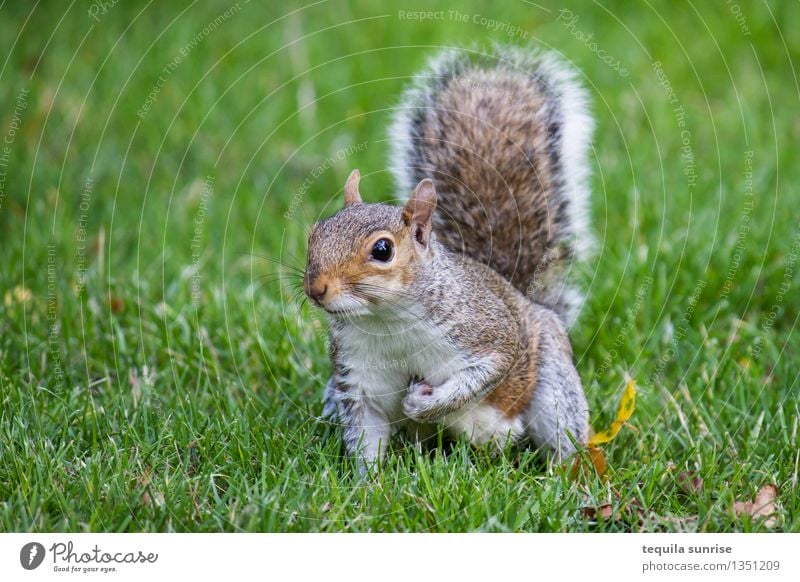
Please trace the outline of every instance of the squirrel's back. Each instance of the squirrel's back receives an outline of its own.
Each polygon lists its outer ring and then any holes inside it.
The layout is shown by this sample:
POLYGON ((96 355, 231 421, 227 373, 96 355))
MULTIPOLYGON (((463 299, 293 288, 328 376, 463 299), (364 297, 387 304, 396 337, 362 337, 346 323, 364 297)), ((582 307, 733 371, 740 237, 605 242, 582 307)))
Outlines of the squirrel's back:
POLYGON ((433 178, 439 197, 433 226, 439 240, 451 249, 493 267, 528 297, 553 309, 569 324, 573 319, 582 295, 566 284, 569 265, 588 248, 590 238, 585 219, 588 196, 588 150, 594 123, 587 110, 587 96, 570 69, 552 56, 512 47, 498 47, 490 55, 464 50, 448 50, 432 60, 415 85, 406 92, 397 111, 391 133, 393 170, 400 192, 409 193, 420 179, 433 178))

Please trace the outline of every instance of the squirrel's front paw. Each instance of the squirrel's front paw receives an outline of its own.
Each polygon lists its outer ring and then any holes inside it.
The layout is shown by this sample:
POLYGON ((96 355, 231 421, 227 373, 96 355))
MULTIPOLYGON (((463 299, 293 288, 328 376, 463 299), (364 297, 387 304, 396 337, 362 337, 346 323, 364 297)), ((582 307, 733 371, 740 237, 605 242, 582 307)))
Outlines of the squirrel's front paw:
POLYGON ((415 380, 409 385, 408 392, 402 403, 404 413, 410 418, 419 422, 431 422, 435 421, 437 416, 435 407, 437 402, 434 396, 434 387, 422 380, 415 380))

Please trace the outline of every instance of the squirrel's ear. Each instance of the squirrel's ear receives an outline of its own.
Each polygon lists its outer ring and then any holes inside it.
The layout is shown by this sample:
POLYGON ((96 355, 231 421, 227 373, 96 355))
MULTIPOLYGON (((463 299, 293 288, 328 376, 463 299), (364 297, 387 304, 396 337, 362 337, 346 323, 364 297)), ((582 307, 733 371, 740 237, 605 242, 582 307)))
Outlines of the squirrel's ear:
POLYGON ((349 206, 353 204, 360 204, 362 201, 359 191, 360 173, 358 169, 354 169, 349 176, 346 182, 344 190, 345 196, 345 206, 349 206))
POLYGON ((436 206, 436 194, 434 185, 432 179, 424 179, 416 186, 403 211, 403 219, 406 224, 412 227, 413 234, 417 242, 427 247, 429 241, 432 221, 432 216, 436 206))

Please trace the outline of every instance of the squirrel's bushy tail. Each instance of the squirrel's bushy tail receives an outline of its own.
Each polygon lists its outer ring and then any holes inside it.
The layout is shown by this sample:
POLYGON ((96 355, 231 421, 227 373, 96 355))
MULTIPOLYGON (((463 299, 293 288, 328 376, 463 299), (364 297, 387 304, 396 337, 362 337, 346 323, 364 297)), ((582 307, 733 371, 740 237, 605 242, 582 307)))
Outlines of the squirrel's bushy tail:
POLYGON ((429 66, 405 94, 397 110, 391 132, 393 172, 400 190, 406 196, 420 179, 433 178, 438 194, 438 208, 433 225, 440 242, 494 268, 533 300, 551 307, 568 325, 574 318, 583 296, 566 282, 570 264, 588 248, 591 240, 586 224, 589 167, 588 154, 594 122, 587 110, 587 95, 571 70, 552 55, 514 47, 499 46, 488 54, 465 50, 447 50, 430 61, 429 66))

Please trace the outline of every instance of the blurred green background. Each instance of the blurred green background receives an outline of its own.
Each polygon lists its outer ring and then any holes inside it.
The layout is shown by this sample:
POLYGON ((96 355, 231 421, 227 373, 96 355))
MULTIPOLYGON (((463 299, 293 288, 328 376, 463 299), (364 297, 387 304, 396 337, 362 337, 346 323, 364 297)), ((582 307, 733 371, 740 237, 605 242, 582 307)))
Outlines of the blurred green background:
POLYGON ((106 3, 5 2, 0 8, 0 457, 0 527, 4 530, 369 530, 718 531, 766 529, 765 524, 732 514, 734 499, 751 499, 759 485, 775 483, 780 489, 778 530, 800 529, 797 477, 799 204, 797 59, 800 10, 796 2, 748 3, 357 2, 275 3, 243 2, 106 3), (581 484, 520 450, 496 460, 459 442, 449 454, 423 455, 399 443, 383 474, 366 485, 355 479, 339 448, 337 429, 317 420, 327 369, 323 319, 301 303, 274 260, 302 268, 309 225, 339 208, 338 192, 352 167, 362 169, 362 194, 371 201, 396 199, 387 170, 387 123, 403 87, 441 46, 485 48, 495 41, 557 50, 577 68, 591 94, 598 125, 592 151, 595 254, 579 273, 590 297, 570 335, 598 430, 612 420, 626 372, 638 380, 639 400, 631 425, 607 449, 611 488, 599 479, 581 484), (619 509, 620 519, 588 521, 580 509, 607 503, 619 509), (701 475, 706 486, 687 498, 676 479, 681 472, 701 475))

